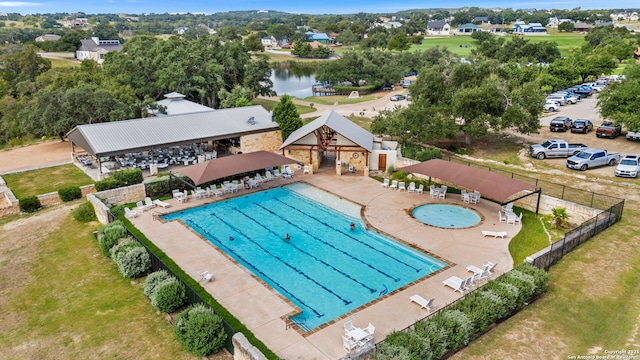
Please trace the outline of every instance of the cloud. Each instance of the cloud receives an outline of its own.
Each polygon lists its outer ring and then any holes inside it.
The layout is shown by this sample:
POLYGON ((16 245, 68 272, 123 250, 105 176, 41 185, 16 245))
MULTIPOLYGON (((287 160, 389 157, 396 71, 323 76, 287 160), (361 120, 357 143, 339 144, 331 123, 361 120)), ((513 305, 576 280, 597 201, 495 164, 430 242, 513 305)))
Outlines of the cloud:
POLYGON ((10 1, 6 1, 4 2, 0 2, 0 7, 4 6, 9 7, 35 7, 44 6, 47 4, 41 3, 26 2, 10 1))

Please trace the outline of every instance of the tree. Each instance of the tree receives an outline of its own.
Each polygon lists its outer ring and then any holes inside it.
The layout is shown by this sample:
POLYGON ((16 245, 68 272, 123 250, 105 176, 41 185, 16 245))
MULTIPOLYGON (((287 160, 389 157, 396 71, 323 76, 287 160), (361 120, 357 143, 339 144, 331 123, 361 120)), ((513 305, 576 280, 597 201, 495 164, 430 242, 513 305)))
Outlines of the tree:
POLYGON ((264 51, 264 47, 262 44, 260 37, 256 33, 252 33, 254 34, 250 34, 247 38, 245 38, 243 42, 248 51, 257 51, 262 52, 264 51))
POLYGON ((15 84, 21 81, 29 80, 30 81, 34 80, 38 75, 42 74, 51 69, 51 61, 42 57, 37 54, 37 48, 32 45, 27 45, 21 49, 21 51, 15 53, 4 55, 0 58, 0 66, 2 78, 10 83, 15 84))
POLYGON ((387 44, 387 49, 392 50, 401 50, 399 51, 408 50, 411 46, 409 40, 405 34, 401 32, 397 32, 399 33, 394 34, 389 40, 387 44))
POLYGON ((303 126, 302 121, 295 106, 292 101, 291 97, 287 95, 282 95, 280 101, 274 108, 273 113, 274 119, 279 126, 281 131, 283 140, 287 139, 291 133, 303 126))
POLYGON ((574 30, 574 25, 572 22, 567 21, 560 23, 557 27, 559 31, 564 32, 573 32, 574 30))
POLYGON ((639 93, 640 95, 640 64, 629 65, 625 70, 626 80, 620 83, 611 84, 608 88, 600 93, 598 97, 598 105, 601 114, 604 118, 608 118, 625 125, 629 129, 640 129, 640 101, 639 93))
POLYGON ((553 216, 552 221, 553 226, 557 228, 561 228, 566 224, 569 217, 568 212, 567 214, 566 208, 551 208, 553 216))

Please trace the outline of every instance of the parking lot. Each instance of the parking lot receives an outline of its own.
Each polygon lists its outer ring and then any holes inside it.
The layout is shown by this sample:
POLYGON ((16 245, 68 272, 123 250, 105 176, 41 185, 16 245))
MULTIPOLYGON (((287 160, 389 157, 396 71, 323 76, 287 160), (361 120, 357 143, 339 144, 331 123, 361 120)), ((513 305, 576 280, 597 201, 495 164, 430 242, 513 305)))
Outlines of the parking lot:
MULTIPOLYGON (((527 141, 533 143, 539 143, 549 139, 563 139, 571 143, 582 143, 590 147, 604 149, 611 153, 619 152, 622 156, 630 154, 640 154, 640 142, 635 142, 627 141, 624 136, 625 130, 623 127, 623 135, 615 139, 601 138, 597 138, 594 131, 585 134, 566 132, 551 132, 549 129, 549 124, 552 119, 557 116, 569 116, 572 120, 579 119, 587 119, 592 121, 596 127, 602 123, 603 119, 600 115, 596 107, 597 99, 597 94, 581 101, 574 105, 566 105, 561 107, 559 111, 550 113, 544 113, 540 119, 542 127, 539 134, 535 134, 524 136, 527 141)), ((529 158, 534 167, 537 162, 543 161, 556 168, 568 171, 574 171, 566 168, 566 158, 540 160, 529 158)), ((604 166, 599 168, 587 170, 583 175, 588 175, 607 176, 614 177, 614 171, 615 167, 604 166)))

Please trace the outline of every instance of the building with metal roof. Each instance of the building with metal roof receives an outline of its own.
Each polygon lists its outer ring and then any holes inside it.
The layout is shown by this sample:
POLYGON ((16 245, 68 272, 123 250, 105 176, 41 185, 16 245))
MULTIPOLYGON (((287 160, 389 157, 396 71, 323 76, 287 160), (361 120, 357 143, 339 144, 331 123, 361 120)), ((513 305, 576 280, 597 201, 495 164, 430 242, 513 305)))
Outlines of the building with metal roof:
POLYGON ((185 95, 176 92, 172 92, 164 95, 164 99, 157 102, 157 105, 162 106, 165 110, 164 114, 158 110, 153 110, 149 112, 158 117, 164 116, 184 114, 200 112, 215 111, 215 109, 206 106, 187 100, 185 95))
POLYGON ((100 162, 100 158, 139 152, 152 151, 181 145, 204 144, 231 140, 234 149, 229 153, 239 153, 263 150, 277 152, 282 141, 279 125, 273 121, 272 114, 261 106, 250 106, 193 113, 91 124, 79 125, 66 134, 72 145, 72 154, 76 152, 77 145, 93 156, 100 162))
MULTIPOLYGON (((334 111, 331 111, 290 134, 280 147, 284 155, 310 165, 310 169, 317 170, 323 162, 331 166, 335 164, 348 168, 352 167, 354 171, 362 171, 367 177, 370 170, 385 170, 391 166, 395 166, 395 160, 397 156, 397 143, 392 141, 388 142, 375 137, 366 130, 334 111)), ((336 171, 341 172, 340 166, 336 171)))

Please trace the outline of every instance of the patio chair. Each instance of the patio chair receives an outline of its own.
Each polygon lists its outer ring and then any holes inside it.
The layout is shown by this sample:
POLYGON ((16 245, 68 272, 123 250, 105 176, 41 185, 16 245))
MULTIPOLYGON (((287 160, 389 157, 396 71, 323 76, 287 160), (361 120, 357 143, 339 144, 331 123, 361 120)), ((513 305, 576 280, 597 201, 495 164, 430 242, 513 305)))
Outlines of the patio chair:
POLYGON ((483 237, 491 236, 495 238, 503 238, 507 236, 507 232, 502 232, 486 231, 482 231, 483 237))
POLYGON ((125 213, 125 217, 128 218, 133 218, 137 217, 138 213, 134 211, 129 208, 125 207, 124 209, 125 213))
POLYGON ((142 211, 146 211, 147 209, 146 205, 141 201, 138 201, 136 204, 136 210, 142 211))
POLYGON ((150 197, 146 197, 145 200, 145 207, 148 208, 152 208, 156 206, 156 204, 152 201, 150 197))
POLYGON ((389 186, 390 181, 389 180, 388 178, 385 178, 382 183, 382 187, 384 188, 388 188, 389 186))
POLYGON ((270 171, 266 171, 265 175, 266 179, 266 181, 271 181, 275 179, 275 178, 270 171))
POLYGON ((436 309, 436 307, 434 303, 435 299, 436 298, 432 298, 428 300, 424 298, 419 295, 416 294, 410 297, 411 302, 414 302, 418 304, 422 309, 426 309, 429 313, 430 312, 436 309))
POLYGON ((268 180, 264 178, 263 178, 258 172, 255 176, 256 181, 259 182, 264 182, 268 180))
POLYGON ((506 212, 512 212, 513 206, 513 202, 511 202, 507 204, 502 206, 502 211, 506 212))
POLYGON ((439 191, 439 196, 437 196, 441 199, 444 199, 446 196, 447 190, 447 186, 443 185, 442 185, 439 191))
POLYGON ((207 271, 205 271, 201 273, 198 274, 202 277, 201 278, 198 282, 208 282, 212 280, 213 279, 213 275, 207 271))
POLYGON ((410 182, 410 183, 407 189, 407 192, 414 193, 415 193, 416 189, 415 184, 415 182, 410 182))
POLYGON ((208 190, 216 196, 222 196, 223 194, 224 193, 220 191, 214 183, 208 190))
POLYGON ((354 350, 358 347, 357 342, 354 341, 347 336, 345 335, 342 336, 343 340, 343 346, 346 351, 350 352, 354 350))
POLYGON ((154 200, 153 201, 154 204, 163 208, 166 208, 171 206, 172 205, 168 203, 160 200, 158 199, 154 200))
POLYGON ((489 279, 490 278, 492 274, 489 270, 491 266, 490 264, 484 264, 482 268, 477 267, 473 265, 470 265, 466 268, 469 272, 473 272, 475 277, 476 275, 478 276, 473 279, 477 282, 489 279))
POLYGON ((416 194, 423 194, 424 190, 424 184, 420 184, 418 188, 416 190, 416 194))
POLYGON ((396 180, 392 180, 391 186, 390 184, 389 187, 391 189, 396 189, 397 191, 398 187, 398 181, 396 180))
POLYGON ((349 332, 353 331, 356 328, 353 325, 352 320, 348 320, 344 325, 345 335, 347 335, 348 337, 349 332))
POLYGON ((303 174, 310 174, 310 167, 309 165, 305 165, 303 169, 303 174))
POLYGON ((401 191, 406 191, 405 182, 399 182, 398 185, 398 189, 399 193, 401 191))
POLYGON ((463 202, 468 203, 472 202, 471 201, 471 199, 470 194, 465 192, 466 193, 462 194, 462 198, 463 202))
POLYGON ((430 187, 430 197, 433 198, 439 198, 440 189, 435 187, 436 186, 432 185, 430 187))
POLYGON ((465 201, 465 195, 468 194, 466 190, 462 189, 461 192, 461 200, 465 201))
POLYGON ((498 211, 499 218, 499 222, 505 222, 506 224, 507 220, 507 217, 505 216, 503 216, 503 212, 502 211, 498 211))
POLYGON ((489 266, 487 270, 487 273, 488 271, 490 275, 493 275, 493 272, 495 268, 497 265, 497 263, 487 262, 489 263, 485 264, 489 266))
POLYGON ((274 168, 274 172, 273 175, 277 178, 283 175, 277 167, 275 170, 274 168))
POLYGON ((363 329, 363 330, 369 334, 366 338, 366 342, 374 341, 373 340, 375 331, 375 327, 373 324, 369 323, 367 327, 363 329))
POLYGON ((467 290, 471 281, 472 277, 470 277, 466 279, 462 279, 456 276, 451 276, 451 277, 443 281, 443 285, 451 287, 454 291, 458 291, 462 294, 464 294, 467 290))

